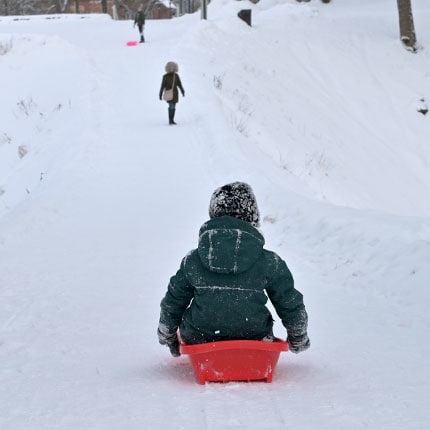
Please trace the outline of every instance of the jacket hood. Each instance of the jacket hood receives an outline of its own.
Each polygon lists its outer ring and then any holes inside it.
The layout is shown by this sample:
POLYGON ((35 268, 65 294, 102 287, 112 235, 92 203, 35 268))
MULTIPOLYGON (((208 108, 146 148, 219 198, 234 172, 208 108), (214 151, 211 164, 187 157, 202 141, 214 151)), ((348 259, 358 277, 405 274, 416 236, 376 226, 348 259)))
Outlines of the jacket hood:
POLYGON ((222 216, 210 220, 203 225, 200 230, 199 235, 198 253, 203 265, 209 270, 213 272, 226 274, 231 273, 235 274, 243 272, 249 269, 261 255, 265 241, 261 233, 249 223, 229 216, 222 216))

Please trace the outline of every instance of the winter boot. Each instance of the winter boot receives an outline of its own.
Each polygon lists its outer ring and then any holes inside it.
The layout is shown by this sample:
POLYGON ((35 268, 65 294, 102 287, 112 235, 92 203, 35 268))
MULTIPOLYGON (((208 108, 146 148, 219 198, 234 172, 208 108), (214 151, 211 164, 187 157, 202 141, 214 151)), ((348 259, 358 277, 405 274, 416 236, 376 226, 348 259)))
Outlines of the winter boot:
POLYGON ((142 33, 141 34, 140 39, 140 43, 144 43, 144 37, 142 33))
POLYGON ((174 108, 172 111, 172 116, 171 123, 172 125, 176 125, 176 122, 174 122, 175 110, 174 108))
POLYGON ((174 114, 175 110, 173 109, 168 109, 169 123, 169 125, 174 125, 175 123, 173 119, 174 118, 174 114))

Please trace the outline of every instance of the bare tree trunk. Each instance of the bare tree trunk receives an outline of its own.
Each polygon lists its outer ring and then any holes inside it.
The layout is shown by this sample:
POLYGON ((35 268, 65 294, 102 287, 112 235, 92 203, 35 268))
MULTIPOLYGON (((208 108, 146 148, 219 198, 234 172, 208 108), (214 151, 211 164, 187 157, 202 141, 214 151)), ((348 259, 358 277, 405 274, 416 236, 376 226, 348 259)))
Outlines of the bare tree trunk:
POLYGON ((55 13, 59 14, 62 13, 62 9, 61 0, 54 0, 55 13))
POLYGON ((410 50, 414 52, 417 50, 416 43, 416 37, 413 18, 412 8, 411 4, 411 0, 397 0, 398 10, 399 15, 400 33, 400 37, 403 44, 410 50))

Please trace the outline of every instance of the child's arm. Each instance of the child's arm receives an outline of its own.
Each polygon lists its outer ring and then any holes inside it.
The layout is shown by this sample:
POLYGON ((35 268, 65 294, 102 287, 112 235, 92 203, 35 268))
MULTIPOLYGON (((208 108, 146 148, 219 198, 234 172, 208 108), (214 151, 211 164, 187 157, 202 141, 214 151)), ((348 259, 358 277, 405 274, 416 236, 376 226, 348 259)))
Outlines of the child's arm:
POLYGON ((160 321, 168 327, 170 332, 176 332, 176 331, 182 320, 183 313, 189 305, 194 295, 194 288, 189 283, 183 272, 182 263, 181 267, 175 275, 170 280, 166 294, 161 303, 161 308, 160 321))
POLYGON ((175 75, 177 76, 177 85, 180 89, 183 97, 184 95, 185 97, 185 92, 180 78, 179 75, 175 75))
POLYGON ((294 288, 294 281, 291 273, 286 264, 280 257, 271 252, 273 258, 272 263, 269 267, 271 268, 271 274, 269 283, 266 289, 268 296, 287 331, 290 350, 297 353, 305 350, 310 346, 310 342, 307 333, 308 316, 305 307, 302 294, 294 288))
POLYGON ((180 355, 179 350, 179 344, 177 335, 177 331, 182 319, 183 314, 189 305, 194 295, 194 289, 189 283, 185 275, 182 262, 180 269, 170 280, 167 292, 161 303, 160 321, 157 332, 160 344, 168 346, 172 355, 176 357, 180 355))

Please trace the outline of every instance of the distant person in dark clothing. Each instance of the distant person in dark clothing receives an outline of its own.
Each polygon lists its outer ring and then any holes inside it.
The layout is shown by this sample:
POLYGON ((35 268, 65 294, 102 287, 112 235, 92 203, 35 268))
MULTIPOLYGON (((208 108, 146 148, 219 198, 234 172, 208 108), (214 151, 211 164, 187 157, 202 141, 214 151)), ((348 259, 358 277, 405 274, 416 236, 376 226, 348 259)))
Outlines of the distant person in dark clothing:
POLYGON ((179 99, 178 88, 179 88, 184 98, 185 92, 178 74, 178 67, 177 63, 171 61, 166 64, 165 68, 166 74, 163 75, 162 81, 159 93, 160 100, 164 99, 168 104, 168 109, 169 125, 176 125, 174 119, 176 107, 176 102, 177 104, 179 99))
POLYGON ((135 27, 137 23, 140 36, 140 43, 144 43, 144 37, 143 33, 145 21, 146 16, 143 10, 143 6, 141 5, 140 5, 137 12, 136 13, 133 26, 135 27))

